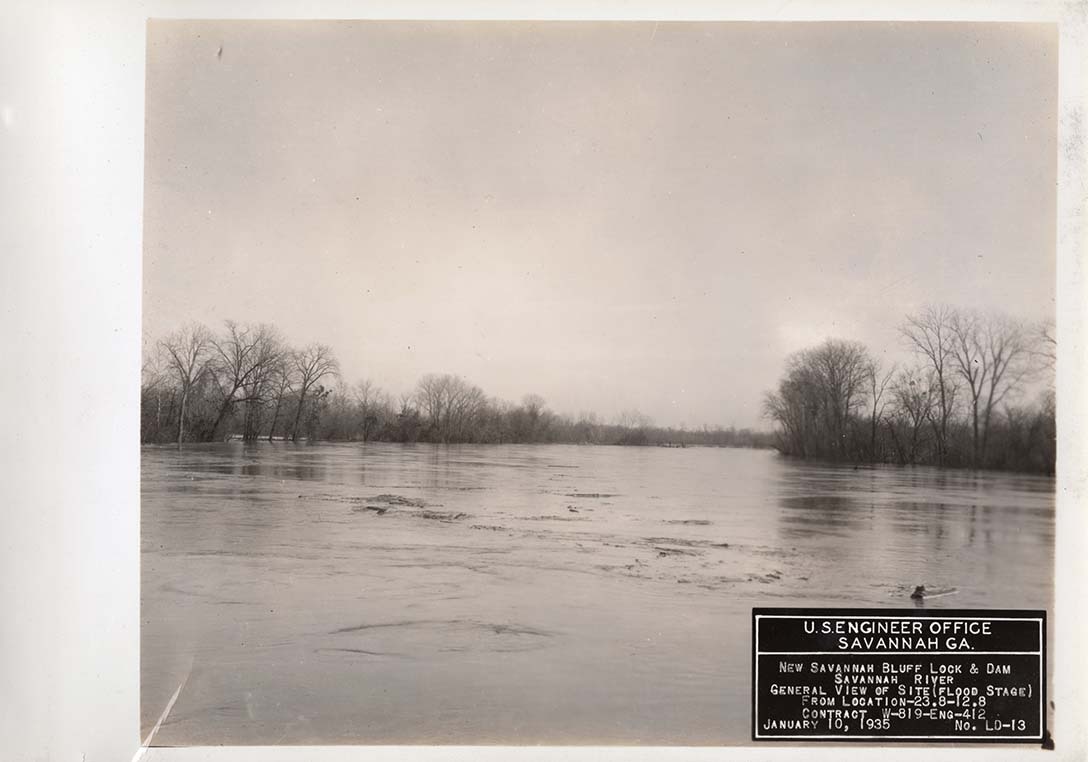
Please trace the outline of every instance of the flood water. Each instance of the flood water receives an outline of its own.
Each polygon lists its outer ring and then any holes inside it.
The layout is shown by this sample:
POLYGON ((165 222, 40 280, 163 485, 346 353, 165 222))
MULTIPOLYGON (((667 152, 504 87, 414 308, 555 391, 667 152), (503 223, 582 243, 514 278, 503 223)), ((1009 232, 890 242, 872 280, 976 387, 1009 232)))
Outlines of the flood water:
POLYGON ((792 462, 770 451, 562 446, 469 446, 229 444, 142 450, 142 728, 146 735, 182 685, 153 742, 157 745, 230 744, 741 744, 750 734, 751 607, 756 606, 911 607, 910 593, 918 584, 959 590, 924 604, 935 607, 1052 608, 1055 484, 1047 478, 920 469, 838 467, 792 462))

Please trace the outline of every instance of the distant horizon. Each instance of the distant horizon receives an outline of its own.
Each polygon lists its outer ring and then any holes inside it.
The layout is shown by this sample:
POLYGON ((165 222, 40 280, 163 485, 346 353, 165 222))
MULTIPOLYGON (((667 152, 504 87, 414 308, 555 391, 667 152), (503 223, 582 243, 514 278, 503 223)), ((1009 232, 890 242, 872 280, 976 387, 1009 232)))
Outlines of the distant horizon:
POLYGON ((336 351, 348 382, 363 378, 401 394, 426 372, 455 373, 507 402, 538 393, 556 413, 596 412, 605 421, 636 408, 661 427, 765 429, 760 400, 780 379, 788 355, 832 337, 860 341, 889 362, 907 357, 896 326, 925 305, 945 303, 1039 321, 1055 314, 1057 37, 1053 26, 1035 24, 639 22, 245 22, 155 20, 149 23, 143 322, 146 343, 193 319, 218 329, 225 319, 272 323, 296 344, 326 343, 336 351))

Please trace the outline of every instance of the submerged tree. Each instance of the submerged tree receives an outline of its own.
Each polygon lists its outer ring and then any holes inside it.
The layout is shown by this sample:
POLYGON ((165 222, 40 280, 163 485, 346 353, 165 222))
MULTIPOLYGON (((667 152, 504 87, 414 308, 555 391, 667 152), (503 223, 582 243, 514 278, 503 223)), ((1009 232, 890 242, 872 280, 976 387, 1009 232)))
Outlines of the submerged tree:
POLYGON ((339 364, 328 345, 311 344, 303 349, 295 352, 293 358, 294 369, 298 383, 299 394, 292 434, 292 441, 298 441, 304 406, 309 392, 324 378, 339 375, 339 364))
POLYGON ((1010 404, 1041 374, 1052 368, 1053 343, 1045 329, 1030 330, 1021 322, 999 314, 983 314, 944 306, 929 308, 907 319, 899 330, 919 364, 884 372, 860 344, 833 340, 790 356, 778 388, 764 397, 764 415, 775 422, 779 449, 786 454, 807 457, 879 461, 891 456, 902 464, 962 465, 1053 472, 1053 405, 1045 395, 1034 407, 1020 408, 1010 404))
POLYGON ((293 391, 297 381, 297 375, 293 352, 283 354, 270 366, 269 383, 275 402, 268 437, 269 442, 273 441, 281 410, 286 400, 293 391))
POLYGON ((776 422, 786 437, 782 443, 786 452, 804 457, 821 457, 842 459, 850 456, 850 422, 865 399, 865 385, 874 371, 874 362, 863 345, 857 342, 829 339, 819 346, 792 354, 787 361, 787 371, 776 392, 765 395, 764 414, 776 422))
POLYGON ((1030 369, 1027 361, 1030 355, 1026 331, 1022 324, 1002 315, 983 316, 974 311, 952 310, 949 323, 953 336, 952 356, 955 364, 955 371, 965 385, 971 417, 972 439, 972 465, 977 468, 984 464, 994 410, 1003 400, 1017 392, 1030 369))
POLYGON ((191 323, 161 341, 159 345, 166 357, 167 372, 172 375, 178 386, 180 397, 180 409, 178 417, 177 444, 184 442, 186 419, 193 389, 207 371, 213 337, 206 327, 198 323, 191 323))
POLYGON ((356 383, 353 389, 353 393, 358 413, 358 422, 363 442, 368 441, 372 438, 381 422, 381 413, 389 404, 381 390, 369 379, 362 379, 356 383))
POLYGON ((428 374, 419 381, 414 399, 435 441, 444 443, 469 440, 468 432, 473 428, 476 417, 481 413, 486 402, 486 397, 480 389, 458 376, 447 374, 428 374))
POLYGON ((985 392, 986 396, 983 411, 983 431, 979 454, 985 457, 995 409, 1020 394, 1026 380, 1032 377, 1039 370, 1030 363, 1031 354, 1027 330, 1023 324, 1006 316, 994 315, 986 323, 984 330, 985 350, 990 373, 985 392))
POLYGON ((878 449, 878 436, 880 427, 888 402, 886 391, 896 371, 896 367, 893 363, 887 371, 883 370, 879 360, 871 357, 864 370, 870 406, 870 430, 869 445, 870 461, 875 462, 880 460, 878 449))
POLYGON ((959 389, 954 369, 954 334, 951 324, 954 312, 950 307, 926 307, 921 313, 907 317, 899 329, 910 349, 927 363, 933 371, 932 381, 936 391, 936 414, 930 417, 936 440, 938 465, 945 464, 948 456, 949 426, 954 414, 959 389))
POLYGON ((904 368, 897 374, 891 387, 893 418, 887 426, 900 463, 911 464, 918 462, 925 427, 933 415, 937 396, 935 378, 935 373, 931 369, 924 367, 904 368))
POLYGON ((282 343, 272 327, 264 324, 254 326, 238 324, 228 319, 224 335, 211 340, 213 355, 211 366, 221 396, 221 400, 216 418, 209 432, 209 438, 213 438, 228 415, 232 413, 238 403, 247 403, 247 413, 260 400, 260 395, 283 351, 282 343))
POLYGON ((242 324, 227 320, 218 334, 192 325, 158 342, 145 359, 141 376, 141 442, 229 439, 239 435, 246 442, 263 437, 319 440, 460 443, 560 442, 606 444, 699 444, 715 446, 769 446, 769 434, 707 426, 694 430, 655 427, 650 419, 634 410, 624 414, 613 424, 602 424, 594 413, 584 414, 578 419, 553 413, 540 395, 527 394, 516 404, 487 396, 479 387, 458 376, 432 374, 421 379, 412 392, 401 395, 398 408, 393 397, 366 379, 350 385, 340 380, 339 368, 330 348, 315 344, 300 350, 292 349, 274 328, 265 324, 242 324))

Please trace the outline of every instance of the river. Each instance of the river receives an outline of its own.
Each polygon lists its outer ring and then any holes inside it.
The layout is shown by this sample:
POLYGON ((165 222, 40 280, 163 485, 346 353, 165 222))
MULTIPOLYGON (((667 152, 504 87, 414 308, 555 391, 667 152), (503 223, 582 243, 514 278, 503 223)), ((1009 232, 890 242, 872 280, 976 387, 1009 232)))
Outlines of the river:
POLYGON ((1053 608, 1054 482, 1042 477, 915 468, 832 466, 791 461, 767 450, 564 446, 228 443, 142 449, 142 729, 146 735, 178 694, 154 738, 154 744, 599 744, 712 745, 749 742, 752 606, 911 607, 914 586, 953 587, 959 592, 926 602, 927 607, 1053 608))

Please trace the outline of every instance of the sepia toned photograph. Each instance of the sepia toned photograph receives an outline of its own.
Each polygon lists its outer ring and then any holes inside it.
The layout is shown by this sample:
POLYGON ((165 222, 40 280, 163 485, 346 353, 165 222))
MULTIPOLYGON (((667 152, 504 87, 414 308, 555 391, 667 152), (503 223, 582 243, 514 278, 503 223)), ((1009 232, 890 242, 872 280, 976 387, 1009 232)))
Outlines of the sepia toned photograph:
POLYGON ((1054 615, 1057 330, 1058 32, 1056 24, 971 22, 299 21, 152 20, 147 23, 140 417, 140 736, 145 746, 358 745, 514 745, 733 746, 752 744, 752 609, 760 607, 1031 609, 1054 615))

